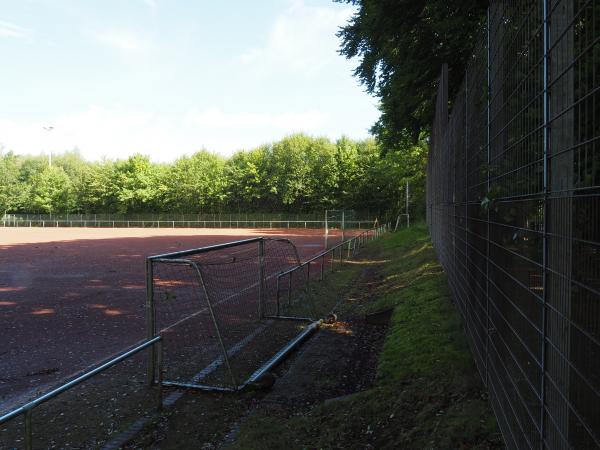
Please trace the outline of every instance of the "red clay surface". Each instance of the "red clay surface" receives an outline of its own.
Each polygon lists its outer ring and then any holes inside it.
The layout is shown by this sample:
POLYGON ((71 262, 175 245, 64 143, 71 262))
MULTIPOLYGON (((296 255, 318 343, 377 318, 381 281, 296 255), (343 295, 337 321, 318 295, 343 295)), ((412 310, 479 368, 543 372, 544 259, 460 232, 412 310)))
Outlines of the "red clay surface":
POLYGON ((145 286, 145 256, 259 236, 287 237, 295 243, 303 260, 323 249, 322 230, 291 229, 286 230, 226 229, 168 229, 26 228, 1 228, 0 233, 0 362, 0 415, 22 401, 50 388, 79 372, 127 348, 145 337, 144 320, 145 286))

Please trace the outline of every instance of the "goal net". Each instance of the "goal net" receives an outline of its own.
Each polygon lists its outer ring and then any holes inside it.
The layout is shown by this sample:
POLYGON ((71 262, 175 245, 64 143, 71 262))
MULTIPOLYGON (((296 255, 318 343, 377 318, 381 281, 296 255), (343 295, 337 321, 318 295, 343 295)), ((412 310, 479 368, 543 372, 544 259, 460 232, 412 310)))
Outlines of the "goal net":
POLYGON ((237 242, 149 257, 147 261, 148 312, 147 323, 149 336, 162 335, 164 344, 163 365, 166 385, 176 385, 215 390, 235 390, 244 386, 264 364, 309 327, 310 306, 307 301, 295 305, 294 316, 283 320, 277 320, 280 315, 278 275, 300 264, 299 256, 294 245, 287 239, 254 238, 237 242))

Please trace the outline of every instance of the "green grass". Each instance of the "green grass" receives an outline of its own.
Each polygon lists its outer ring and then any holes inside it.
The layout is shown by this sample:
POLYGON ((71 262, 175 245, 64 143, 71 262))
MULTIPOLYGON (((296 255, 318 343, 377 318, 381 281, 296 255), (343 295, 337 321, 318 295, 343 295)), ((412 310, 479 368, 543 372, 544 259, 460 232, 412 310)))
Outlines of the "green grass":
MULTIPOLYGON (((419 224, 413 228, 389 235, 371 244, 367 259, 381 262, 373 268, 371 298, 366 310, 373 311, 389 308, 394 309, 390 325, 379 360, 375 386, 368 390, 354 394, 346 399, 318 405, 308 410, 295 411, 287 417, 271 417, 258 413, 249 418, 243 425, 233 448, 239 449, 370 448, 410 449, 431 448, 503 448, 496 425, 465 339, 460 317, 450 299, 446 278, 438 262, 424 226, 419 224)), ((338 288, 357 279, 356 268, 349 264, 338 276, 341 281, 333 282, 338 288)), ((351 294, 365 286, 355 286, 351 294)))

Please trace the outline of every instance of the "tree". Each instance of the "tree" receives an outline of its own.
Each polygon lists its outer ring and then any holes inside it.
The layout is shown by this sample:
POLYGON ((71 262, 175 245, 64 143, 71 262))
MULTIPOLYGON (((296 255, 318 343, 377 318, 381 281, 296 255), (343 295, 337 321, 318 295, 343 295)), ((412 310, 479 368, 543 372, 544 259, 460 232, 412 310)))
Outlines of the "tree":
POLYGON ((165 181, 166 186, 165 201, 170 209, 180 212, 198 212, 204 209, 213 209, 225 201, 227 189, 227 179, 225 175, 225 162, 223 158, 206 150, 202 150, 189 157, 184 157, 177 160, 170 169, 165 181))
POLYGON ((76 210, 80 210, 81 206, 84 202, 83 195, 88 189, 86 175, 91 165, 84 160, 77 149, 60 155, 56 155, 53 159, 53 165, 62 168, 69 178, 73 189, 72 195, 75 197, 73 203, 76 210))
POLYGON ((30 188, 26 206, 29 211, 47 213, 56 213, 69 212, 75 205, 71 180, 61 167, 53 166, 46 166, 44 169, 34 174, 30 179, 30 188))
POLYGON ((234 207, 254 210, 268 207, 269 189, 267 185, 267 167, 270 154, 269 146, 264 145, 249 151, 239 151, 233 154, 226 164, 225 171, 227 177, 227 181, 229 204, 234 207))
POLYGON ((92 213, 114 212, 118 210, 119 200, 119 187, 115 182, 115 164, 111 161, 104 161, 100 163, 88 163, 82 173, 81 178, 81 183, 77 189, 78 204, 76 209, 83 212, 92 213))
POLYGON ((117 196, 118 202, 116 206, 119 213, 134 212, 142 212, 150 210, 156 194, 155 187, 155 182, 158 178, 155 170, 148 157, 140 154, 137 154, 130 157, 125 161, 120 161, 116 163, 113 173, 113 182, 117 190, 117 196))
POLYGON ((9 153, 0 156, 0 214, 4 214, 7 212, 13 212, 17 211, 25 199, 26 191, 25 186, 19 181, 20 163, 20 159, 10 151, 9 153))
POLYGON ((472 50, 473 36, 484 16, 488 0, 333 0, 358 6, 358 11, 338 33, 341 40, 340 53, 348 58, 359 58, 359 63, 354 72, 367 91, 379 97, 381 116, 372 128, 372 132, 384 145, 385 150, 416 144, 422 131, 428 130, 433 119, 434 101, 437 81, 442 63, 448 63, 450 68, 450 99, 459 86, 472 50))
POLYGON ((55 157, 51 168, 44 157, 20 157, 9 153, 0 158, 0 211, 23 212, 140 213, 144 212, 185 213, 214 212, 229 208, 247 211, 288 211, 311 212, 327 209, 350 208, 381 213, 397 209, 399 189, 410 178, 412 192, 423 191, 424 187, 415 187, 412 183, 423 183, 424 176, 411 175, 410 171, 423 170, 424 147, 410 146, 399 152, 382 154, 380 144, 371 138, 357 142, 344 136, 334 143, 327 139, 296 133, 275 142, 246 151, 239 151, 227 159, 204 150, 167 164, 153 164, 147 156, 137 154, 125 160, 115 161, 86 162, 74 151, 55 157))
POLYGON ((269 160, 270 161, 267 180, 269 187, 269 192, 277 198, 284 207, 297 206, 301 206, 304 202, 305 198, 310 195, 308 179, 309 170, 306 161, 306 151, 310 143, 310 137, 302 134, 295 134, 283 138, 283 139, 273 144, 269 160))
POLYGON ((354 207, 350 205, 355 205, 355 197, 357 185, 361 184, 363 173, 360 169, 360 156, 358 150, 358 143, 346 137, 342 137, 336 142, 335 157, 335 163, 337 175, 337 181, 335 193, 339 207, 354 207))
POLYGON ((272 204, 281 205, 288 209, 310 210, 330 205, 334 202, 333 196, 337 182, 335 166, 335 148, 327 138, 316 138, 302 134, 294 134, 274 143, 267 154, 267 162, 266 181, 272 204))

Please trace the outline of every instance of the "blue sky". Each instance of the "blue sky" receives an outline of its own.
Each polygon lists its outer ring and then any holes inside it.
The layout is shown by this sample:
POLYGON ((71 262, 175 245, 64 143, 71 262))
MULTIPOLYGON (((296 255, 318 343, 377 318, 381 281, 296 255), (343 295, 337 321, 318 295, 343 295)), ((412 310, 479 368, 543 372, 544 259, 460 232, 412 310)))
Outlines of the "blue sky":
POLYGON ((205 1, 201 0, 0 0, 0 81, 0 146, 18 153, 45 153, 77 148, 86 159, 121 158, 137 152, 148 154, 155 161, 168 161, 203 148, 226 155, 238 149, 248 149, 298 131, 334 139, 343 134, 355 138, 368 137, 368 129, 377 118, 376 100, 365 93, 351 73, 357 61, 348 61, 336 53, 340 43, 334 32, 354 13, 352 7, 326 0, 205 1), (45 125, 55 127, 50 131, 44 130, 45 125))

